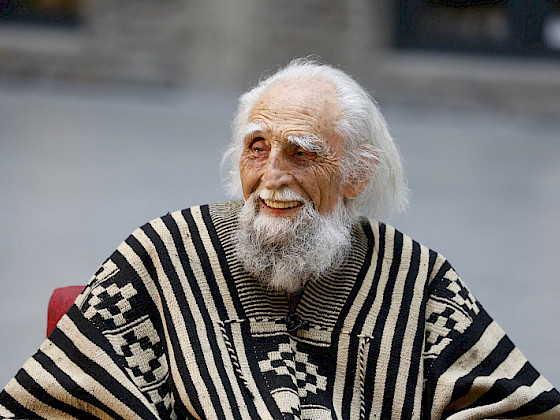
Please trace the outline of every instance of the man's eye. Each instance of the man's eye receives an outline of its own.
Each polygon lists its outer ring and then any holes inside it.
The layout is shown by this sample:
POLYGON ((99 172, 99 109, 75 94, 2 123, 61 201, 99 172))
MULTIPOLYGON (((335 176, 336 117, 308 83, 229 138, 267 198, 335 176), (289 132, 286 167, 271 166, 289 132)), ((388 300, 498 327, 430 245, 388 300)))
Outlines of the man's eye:
POLYGON ((294 153, 295 156, 299 158, 306 159, 311 159, 315 158, 316 154, 315 152, 311 152, 307 150, 300 148, 298 148, 294 153))
POLYGON ((257 138, 251 143, 250 150, 253 152, 258 153, 266 151, 266 144, 263 138, 257 138))

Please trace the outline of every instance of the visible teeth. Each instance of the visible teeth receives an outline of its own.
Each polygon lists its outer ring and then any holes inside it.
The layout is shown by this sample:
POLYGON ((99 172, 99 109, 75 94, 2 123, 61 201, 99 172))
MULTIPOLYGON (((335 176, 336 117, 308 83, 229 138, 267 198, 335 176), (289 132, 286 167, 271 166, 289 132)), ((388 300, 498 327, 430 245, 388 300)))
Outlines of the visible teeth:
POLYGON ((275 208, 289 208, 296 207, 300 205, 300 201, 277 201, 269 200, 265 199, 264 202, 268 207, 275 208))

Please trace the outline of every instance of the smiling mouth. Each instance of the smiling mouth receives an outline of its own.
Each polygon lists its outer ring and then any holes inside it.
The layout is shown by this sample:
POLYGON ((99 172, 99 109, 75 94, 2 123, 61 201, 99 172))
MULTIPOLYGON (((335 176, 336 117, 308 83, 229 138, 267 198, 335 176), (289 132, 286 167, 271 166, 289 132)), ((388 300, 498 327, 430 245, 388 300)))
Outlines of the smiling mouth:
POLYGON ((265 204, 268 207, 276 209, 288 209, 298 207, 304 204, 300 201, 278 201, 265 199, 261 199, 261 202, 265 204))

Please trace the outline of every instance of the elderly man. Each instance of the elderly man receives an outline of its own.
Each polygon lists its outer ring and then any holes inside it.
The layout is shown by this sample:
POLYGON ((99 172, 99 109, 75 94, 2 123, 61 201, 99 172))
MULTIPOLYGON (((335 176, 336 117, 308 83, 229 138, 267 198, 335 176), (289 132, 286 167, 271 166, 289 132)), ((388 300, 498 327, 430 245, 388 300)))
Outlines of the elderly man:
POLYGON ((176 212, 154 220, 134 232, 101 267, 52 334, 0 395, 0 414, 7 417, 143 418, 438 419, 474 419, 490 417, 560 419, 560 395, 525 359, 500 328, 482 308, 443 257, 376 219, 406 205, 406 188, 398 153, 375 103, 355 81, 338 69, 298 59, 241 97, 232 142, 223 162, 230 167, 232 193, 243 195, 244 201, 213 204, 176 212))

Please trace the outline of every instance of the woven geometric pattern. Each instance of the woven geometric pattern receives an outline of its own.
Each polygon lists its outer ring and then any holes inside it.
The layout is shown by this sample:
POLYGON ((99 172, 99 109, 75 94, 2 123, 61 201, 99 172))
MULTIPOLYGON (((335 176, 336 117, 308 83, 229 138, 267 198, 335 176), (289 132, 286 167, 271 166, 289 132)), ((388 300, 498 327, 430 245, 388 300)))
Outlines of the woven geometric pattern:
POLYGON ((279 376, 289 376, 295 386, 296 385, 295 376, 295 362, 293 358, 293 351, 290 343, 280 343, 278 351, 272 351, 267 354, 268 359, 259 361, 259 366, 263 374, 274 371, 279 376))
POLYGON ((124 357, 126 362, 125 364, 137 386, 141 389, 165 378, 168 371, 167 360, 166 360, 160 338, 152 323, 149 318, 145 317, 144 319, 132 327, 116 333, 105 333, 105 335, 115 350, 118 355, 124 357))
POLYGON ((155 406, 159 413, 165 413, 165 416, 172 419, 177 417, 173 411, 173 406, 175 401, 172 393, 165 387, 160 386, 160 387, 155 388, 144 392, 148 397, 151 403, 155 406))
POLYGON ((115 275, 119 272, 119 268, 117 266, 113 261, 109 259, 100 267, 94 275, 92 281, 89 283, 92 284, 102 282, 115 275))
POLYGON ((457 306, 468 316, 472 318, 478 314, 480 310, 473 295, 471 293, 462 282, 454 270, 449 270, 443 278, 441 282, 441 286, 435 290, 435 295, 449 300, 457 306))
POLYGON ((91 320, 95 323, 102 323, 110 326, 114 328, 121 326, 131 320, 130 315, 127 320, 127 312, 131 311, 132 307, 130 299, 138 293, 130 282, 119 288, 115 283, 106 284, 110 282, 108 281, 99 284, 92 289, 90 295, 86 303, 87 307, 84 313, 85 317, 91 320))
POLYGON ((433 303, 434 310, 429 316, 427 320, 426 352, 430 355, 437 355, 454 339, 461 334, 461 327, 465 320, 463 314, 455 309, 440 303, 433 303))
POLYGON ((282 413, 284 419, 295 420, 299 420, 301 416, 300 400, 298 395, 295 390, 288 388, 278 388, 270 392, 277 405, 282 413))
POLYGON ((259 362, 259 366, 263 374, 273 371, 279 376, 288 376, 297 387, 298 391, 299 397, 306 398, 309 393, 317 394, 318 390, 326 391, 327 382, 327 378, 319 374, 317 366, 309 362, 309 356, 301 351, 294 352, 290 343, 280 343, 278 351, 272 351, 267 354, 268 358, 259 362))
POLYGON ((301 398, 307 398, 308 393, 317 394, 317 390, 325 391, 327 384, 327 378, 317 373, 318 367, 308 361, 309 356, 305 353, 298 351, 295 356, 296 364, 296 375, 299 394, 301 398))
POLYGON ((449 270, 436 284, 427 305, 426 322, 426 357, 436 357, 453 340, 465 331, 472 322, 474 317, 481 311, 474 297, 453 270, 449 270))

